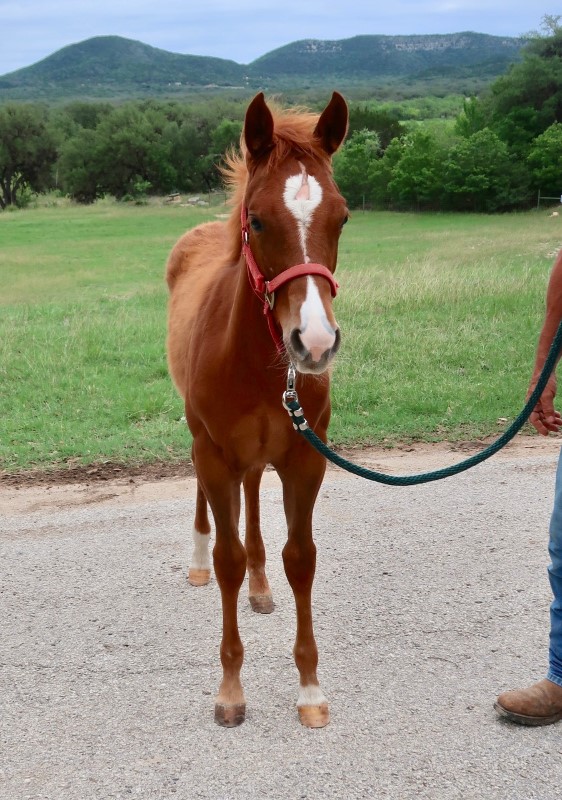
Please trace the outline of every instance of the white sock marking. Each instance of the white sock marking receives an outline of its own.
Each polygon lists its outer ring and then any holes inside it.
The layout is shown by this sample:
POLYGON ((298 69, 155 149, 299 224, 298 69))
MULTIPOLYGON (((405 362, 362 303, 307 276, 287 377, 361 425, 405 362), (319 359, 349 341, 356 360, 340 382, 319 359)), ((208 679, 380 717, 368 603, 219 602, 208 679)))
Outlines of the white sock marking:
POLYGON ((194 544, 190 568, 197 569, 210 569, 211 566, 209 550, 209 546, 210 534, 200 534, 194 527, 193 532, 193 542, 194 544))
POLYGON ((328 702, 322 691, 318 685, 310 685, 305 687, 301 686, 299 692, 297 703, 297 707, 306 706, 317 706, 328 702))

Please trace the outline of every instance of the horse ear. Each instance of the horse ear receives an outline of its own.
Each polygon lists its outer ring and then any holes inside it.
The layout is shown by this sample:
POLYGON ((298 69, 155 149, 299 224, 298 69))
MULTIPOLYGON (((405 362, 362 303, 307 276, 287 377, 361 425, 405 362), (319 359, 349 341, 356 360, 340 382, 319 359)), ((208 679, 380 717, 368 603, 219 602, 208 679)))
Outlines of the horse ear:
POLYGON ((274 124, 273 117, 265 101, 263 92, 260 92, 252 101, 248 107, 245 117, 244 130, 244 140, 249 154, 253 159, 257 159, 271 149, 273 145, 273 136, 274 124))
POLYGON ((320 117, 314 132, 314 136, 320 140, 323 148, 328 155, 332 155, 341 145, 347 133, 348 121, 348 107, 342 95, 337 92, 333 92, 332 98, 320 117))

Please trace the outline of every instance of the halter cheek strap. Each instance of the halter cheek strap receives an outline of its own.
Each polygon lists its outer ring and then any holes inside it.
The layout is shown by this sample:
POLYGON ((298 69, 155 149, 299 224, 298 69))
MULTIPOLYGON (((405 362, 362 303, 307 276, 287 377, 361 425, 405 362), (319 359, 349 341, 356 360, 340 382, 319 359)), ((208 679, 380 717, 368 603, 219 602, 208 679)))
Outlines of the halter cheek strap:
POLYGON ((282 286, 299 277, 311 275, 317 275, 329 281, 332 298, 336 296, 339 286, 330 270, 324 265, 317 263, 305 263, 292 266, 270 280, 266 280, 255 259, 249 243, 249 233, 247 209, 242 205, 241 215, 242 237, 242 250, 246 263, 250 284, 255 294, 263 303, 263 312, 267 319, 269 329, 279 354, 284 352, 283 340, 273 314, 273 309, 275 301, 275 292, 282 286))

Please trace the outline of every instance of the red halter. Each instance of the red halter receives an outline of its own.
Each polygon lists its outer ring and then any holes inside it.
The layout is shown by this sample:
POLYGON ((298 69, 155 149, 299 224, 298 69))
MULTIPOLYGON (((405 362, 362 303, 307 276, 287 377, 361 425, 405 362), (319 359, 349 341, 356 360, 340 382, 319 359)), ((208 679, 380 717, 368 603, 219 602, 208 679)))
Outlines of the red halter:
POLYGON ((243 204, 241 211, 242 239, 242 250, 246 263, 250 284, 254 292, 263 303, 263 312, 266 316, 270 332, 279 353, 284 353, 283 340, 273 314, 273 310, 275 299, 275 291, 287 283, 299 277, 310 275, 318 275, 329 281, 332 298, 336 296, 339 285, 330 271, 326 266, 316 263, 303 263, 288 268, 269 281, 265 279, 254 257, 249 244, 249 237, 248 216, 246 208, 243 204))

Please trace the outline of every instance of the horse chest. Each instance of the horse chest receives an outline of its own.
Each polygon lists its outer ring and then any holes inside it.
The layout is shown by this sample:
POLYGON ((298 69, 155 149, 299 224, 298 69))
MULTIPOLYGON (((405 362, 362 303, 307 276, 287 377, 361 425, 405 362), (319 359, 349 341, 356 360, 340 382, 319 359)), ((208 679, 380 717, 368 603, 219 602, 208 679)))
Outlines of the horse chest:
POLYGON ((208 435, 224 455, 231 468, 244 470, 257 464, 275 463, 282 460, 287 451, 299 442, 284 409, 277 411, 258 402, 254 404, 236 403, 234 399, 227 396, 217 397, 207 398, 204 409, 198 402, 195 409, 188 404, 187 413, 188 424, 194 435, 208 435))

